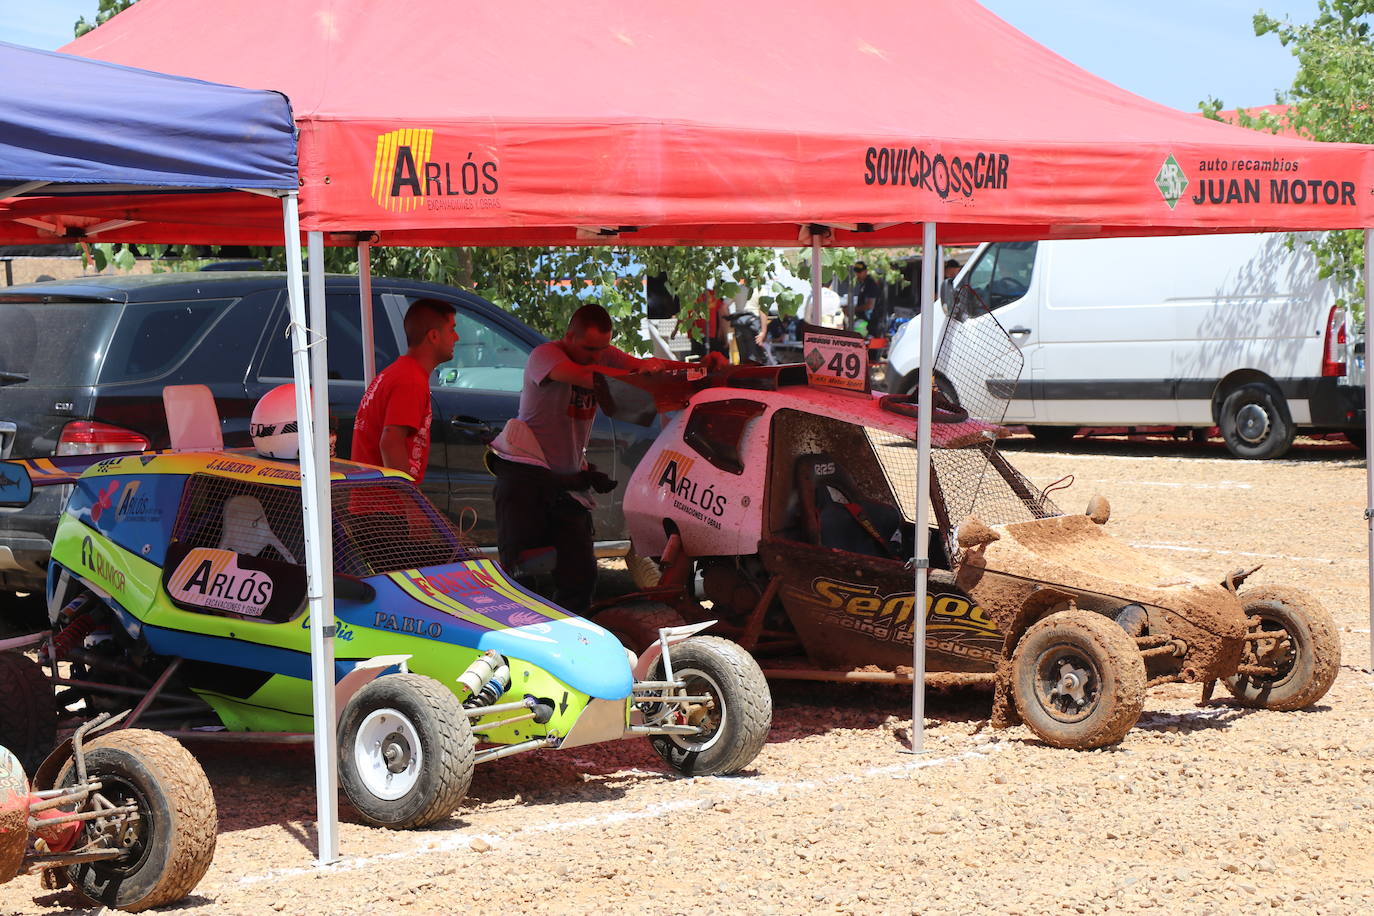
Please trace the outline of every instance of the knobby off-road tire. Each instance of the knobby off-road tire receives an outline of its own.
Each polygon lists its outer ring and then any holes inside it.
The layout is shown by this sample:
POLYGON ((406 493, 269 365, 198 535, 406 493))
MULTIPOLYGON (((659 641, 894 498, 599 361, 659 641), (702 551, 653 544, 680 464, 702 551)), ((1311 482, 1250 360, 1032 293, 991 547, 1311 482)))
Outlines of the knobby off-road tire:
POLYGON ((1300 589, 1278 586, 1250 586, 1238 592, 1247 617, 1260 617, 1259 630, 1274 636, 1263 643, 1248 643, 1241 663, 1276 667, 1279 674, 1272 676, 1238 675, 1225 679, 1225 686, 1241 705, 1272 710, 1290 711, 1311 706, 1325 695, 1335 680, 1340 667, 1341 651, 1338 630, 1331 615, 1315 598, 1300 589))
POLYGON ((29 786, 25 770, 16 756, 0 744, 0 884, 6 883, 17 875, 23 863, 29 836, 28 822, 29 810, 28 804, 29 786))
POLYGON ((339 777, 346 796, 365 822, 397 830, 427 825, 449 816, 461 803, 470 786, 475 762, 475 740, 462 706, 453 692, 435 679, 414 673, 381 676, 358 691, 346 706, 339 729, 339 777))
POLYGON ((1295 428, 1282 394, 1270 384, 1253 382, 1238 387, 1229 393, 1223 400, 1219 416, 1219 428, 1228 449, 1235 456, 1247 459, 1266 459, 1279 457, 1287 452, 1291 446, 1295 435, 1295 428))
POLYGON ((1077 610, 1054 613, 1030 627, 1017 643, 1012 662, 1013 695, 1023 722, 1042 740, 1056 748, 1091 749, 1118 743, 1137 722, 1143 706, 1146 678, 1145 666, 1134 641, 1116 622, 1092 612, 1077 610))
POLYGON ((56 742, 57 713, 53 687, 40 666, 26 656, 13 652, 0 652, 0 744, 8 748, 20 761, 27 772, 33 773, 52 750, 56 742))
POLYGON ((636 588, 640 590, 647 590, 657 587, 661 581, 662 571, 658 562, 653 557, 641 556, 632 550, 624 556, 624 562, 636 588))
MULTIPOLYGON (((764 745, 771 727, 772 706, 769 688, 760 668, 751 656, 735 643, 718 637, 692 637, 672 647, 670 653, 675 678, 686 682, 686 694, 692 696, 710 695, 713 700, 688 714, 705 730, 699 735, 658 735, 649 737, 651 744, 668 765, 682 775, 728 775, 742 770, 754 760, 764 745)), ((661 659, 651 677, 660 678, 665 674, 661 659)))
POLYGON ((644 600, 615 605, 596 614, 592 621, 609 631, 619 639, 624 646, 637 654, 642 654, 645 649, 659 639, 659 628, 685 625, 685 621, 676 609, 661 602, 644 600))
MULTIPOLYGON (((213 793, 200 764, 178 741, 159 733, 138 729, 126 729, 104 734, 85 744, 87 774, 103 783, 99 793, 116 805, 136 802, 140 817, 126 855, 116 859, 68 866, 66 872, 75 890, 93 904, 133 912, 178 901, 190 893, 208 870, 216 845, 217 815, 213 793)), ((76 783, 75 761, 69 760, 58 775, 57 784, 65 787, 76 783)), ((82 843, 100 835, 97 825, 88 821, 82 843)))

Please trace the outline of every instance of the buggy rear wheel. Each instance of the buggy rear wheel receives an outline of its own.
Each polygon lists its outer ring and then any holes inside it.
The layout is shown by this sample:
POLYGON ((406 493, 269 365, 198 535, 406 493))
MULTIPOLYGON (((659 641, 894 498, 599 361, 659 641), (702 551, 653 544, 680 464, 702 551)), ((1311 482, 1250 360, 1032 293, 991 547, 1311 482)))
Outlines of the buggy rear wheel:
MULTIPOLYGON (((649 739, 656 752, 681 775, 729 775, 750 765, 762 748, 771 727, 771 696, 766 680, 754 659, 734 642, 716 637, 692 637, 670 648, 674 678, 685 683, 684 696, 705 696, 707 700, 680 707, 674 724, 690 724, 702 729, 697 735, 654 735, 649 739)), ((665 674, 661 658, 655 665, 653 678, 660 678, 665 674)))
MULTIPOLYGON (((84 744, 87 776, 102 783, 98 794, 114 806, 135 805, 138 818, 115 816, 86 821, 81 842, 124 850, 119 858, 67 866, 67 876, 78 893, 93 904, 134 912, 180 900, 196 886, 210 866, 216 844, 217 816, 213 793, 199 763, 179 742, 163 734, 140 729, 125 729, 104 734, 84 744)), ((77 782, 74 760, 68 760, 58 776, 57 786, 71 786, 77 782)), ((94 803, 88 802, 83 807, 94 811, 94 803)))
POLYGON ((1239 593, 1247 618, 1259 618, 1251 626, 1241 664, 1273 670, 1273 674, 1238 674, 1225 679, 1225 686, 1241 705, 1274 710, 1295 710, 1315 704, 1329 690, 1339 670, 1341 653, 1338 631, 1330 613, 1313 597, 1298 589, 1275 586, 1258 586, 1242 589, 1239 593))
POLYGON ((1133 640, 1114 621, 1092 612, 1073 610, 1052 614, 1030 627, 1017 643, 1012 659, 1012 687, 1017 709, 1023 721, 1039 738, 1052 746, 1075 749, 1091 749, 1118 743, 1134 725, 1142 712, 1146 678, 1144 663, 1133 640))
POLYGON ((0 652, 0 744, 10 749, 29 773, 35 772, 56 743, 57 711, 53 688, 42 668, 28 657, 15 652, 0 652))
POLYGON ((449 816, 460 805, 470 786, 474 768, 475 740, 464 710, 454 693, 436 679, 416 674, 383 675, 359 690, 344 709, 339 732, 339 777, 346 796, 366 823, 397 830, 427 825, 449 816))

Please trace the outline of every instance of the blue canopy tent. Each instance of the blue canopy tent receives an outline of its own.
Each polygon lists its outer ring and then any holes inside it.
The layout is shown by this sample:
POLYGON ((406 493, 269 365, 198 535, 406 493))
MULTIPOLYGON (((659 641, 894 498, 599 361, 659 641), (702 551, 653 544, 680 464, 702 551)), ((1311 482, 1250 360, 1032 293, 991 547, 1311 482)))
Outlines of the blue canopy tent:
MULTIPOLYGON (((300 252, 296 132, 288 100, 280 93, 243 89, 0 42, 0 218, 22 222, 55 242, 97 238, 103 232, 141 224, 139 203, 152 195, 175 193, 193 201, 172 220, 204 241, 230 241, 232 200, 248 193, 282 200, 298 415, 305 430, 300 449, 312 649, 321 848, 329 851, 335 845, 336 801, 333 766, 333 665, 324 636, 331 621, 328 510, 328 451, 323 423, 317 428, 310 418, 327 415, 324 348, 309 346, 300 252), (95 218, 64 213, 76 196, 114 195, 129 201, 127 213, 95 218)), ((311 297, 311 318, 323 328, 323 295, 311 297)))

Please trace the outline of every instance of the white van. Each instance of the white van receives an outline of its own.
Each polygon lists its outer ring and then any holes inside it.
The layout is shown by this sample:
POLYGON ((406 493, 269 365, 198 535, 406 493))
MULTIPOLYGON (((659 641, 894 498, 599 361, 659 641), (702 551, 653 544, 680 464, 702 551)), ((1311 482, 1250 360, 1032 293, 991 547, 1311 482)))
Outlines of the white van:
MULTIPOLYGON (((1278 233, 989 243, 980 246, 953 283, 973 288, 1023 353, 1024 367, 1005 422, 1026 425, 1039 440, 1063 443, 1084 427, 1143 427, 1203 430, 1217 425, 1231 453, 1244 458, 1273 458, 1288 451, 1296 431, 1340 431, 1363 445, 1363 351, 1347 333, 1345 310, 1336 305, 1337 289, 1319 276, 1317 261, 1300 235, 1278 233)), ((914 392, 919 364, 919 318, 905 326, 893 341, 888 368, 889 390, 900 393, 914 392)), ((935 309, 937 342, 946 315, 935 309)))

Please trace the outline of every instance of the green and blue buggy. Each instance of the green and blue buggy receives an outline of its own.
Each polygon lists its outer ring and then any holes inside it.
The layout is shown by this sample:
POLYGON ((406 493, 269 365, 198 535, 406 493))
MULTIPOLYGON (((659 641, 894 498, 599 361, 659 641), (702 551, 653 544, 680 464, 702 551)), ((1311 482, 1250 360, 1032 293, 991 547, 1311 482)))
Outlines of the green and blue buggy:
MULTIPOLYGON (((331 471, 340 782, 350 802, 368 823, 396 828, 425 825, 451 814, 467 792, 475 764, 541 748, 564 749, 642 734, 678 773, 708 775, 732 774, 750 765, 762 747, 772 719, 769 691, 756 662, 731 641, 694 635, 703 625, 663 629, 657 642, 636 657, 603 627, 569 613, 526 589, 474 547, 398 472, 336 460, 331 471)), ((57 723, 129 709, 125 723, 185 736, 284 738, 312 732, 313 719, 299 467, 248 450, 35 459, 0 464, 0 505, 23 504, 35 486, 69 484, 73 487, 56 535, 46 586, 51 630, 35 642, 43 667, 17 652, 0 652, 0 680, 19 686, 31 702, 3 704, 0 737, 37 755, 51 748, 57 723)))

